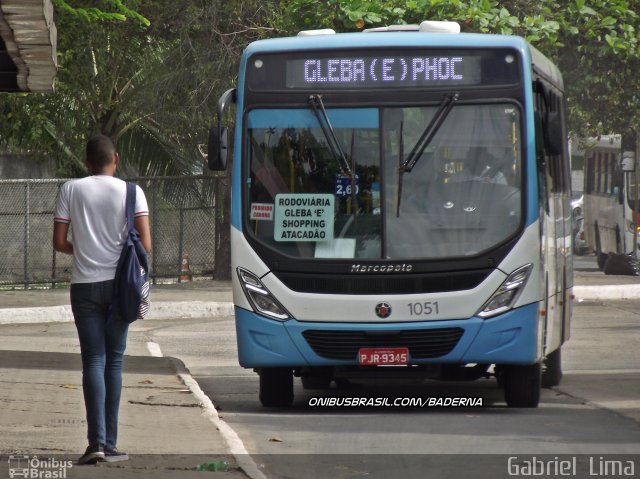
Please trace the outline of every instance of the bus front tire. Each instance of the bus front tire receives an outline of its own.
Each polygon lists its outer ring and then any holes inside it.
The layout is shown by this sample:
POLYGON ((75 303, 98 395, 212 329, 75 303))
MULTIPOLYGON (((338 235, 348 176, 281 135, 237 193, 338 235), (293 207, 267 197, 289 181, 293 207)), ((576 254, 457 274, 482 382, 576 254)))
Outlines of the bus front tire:
POLYGON ((293 390, 293 372, 291 368, 277 367, 272 368, 262 368, 259 372, 259 398, 262 405, 266 407, 288 407, 292 405, 294 397, 293 390))
POLYGON ((561 355, 561 347, 558 347, 557 349, 547 355, 543 363, 542 380, 542 388, 548 388, 559 385, 562 378, 561 355))
POLYGON ((505 401, 509 407, 536 408, 539 402, 541 387, 541 363, 536 363, 532 365, 507 365, 503 366, 502 378, 504 390, 505 401))

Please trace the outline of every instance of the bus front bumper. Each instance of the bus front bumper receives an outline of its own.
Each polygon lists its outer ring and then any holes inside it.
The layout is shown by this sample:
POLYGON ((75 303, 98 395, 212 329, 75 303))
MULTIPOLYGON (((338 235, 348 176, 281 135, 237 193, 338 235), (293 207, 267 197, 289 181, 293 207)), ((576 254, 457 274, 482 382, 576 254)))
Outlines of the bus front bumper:
POLYGON ((326 345, 327 351, 314 350, 303 334, 308 330, 334 333, 339 337, 344 333, 362 332, 379 337, 385 332, 408 331, 418 334, 428 334, 432 330, 444 328, 462 330, 459 338, 446 354, 422 359, 411 357, 411 348, 409 348, 409 364, 447 363, 452 364, 533 364, 539 358, 538 347, 538 305, 534 303, 510 311, 490 319, 474 317, 462 320, 392 323, 364 323, 306 322, 294 320, 280 321, 272 320, 239 307, 235 308, 237 339, 240 365, 246 368, 287 367, 358 366, 357 352, 352 359, 337 359, 329 357, 333 346, 330 340, 326 345))

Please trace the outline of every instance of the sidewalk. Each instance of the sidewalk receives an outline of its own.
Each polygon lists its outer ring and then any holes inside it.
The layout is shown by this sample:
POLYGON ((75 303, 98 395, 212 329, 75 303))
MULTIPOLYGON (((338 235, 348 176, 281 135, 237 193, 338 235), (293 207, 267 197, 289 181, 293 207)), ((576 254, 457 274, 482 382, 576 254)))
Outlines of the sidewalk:
MULTIPOLYGON (((201 396, 194 394, 193 379, 179 359, 151 356, 144 320, 134 323, 130 329, 124 371, 118 446, 129 453, 130 461, 115 463, 100 463, 95 466, 79 466, 75 464, 87 445, 79 345, 69 306, 68 290, 0 291, 0 412, 0 478, 20 476, 25 470, 15 469, 16 464, 27 464, 38 477, 93 478, 164 478, 201 477, 208 473, 221 478, 259 478, 249 457, 238 453, 221 430, 226 427, 211 404, 207 406, 201 396), (224 464, 228 471, 202 472, 197 470, 199 465, 224 464)), ((154 307, 150 320, 163 318, 215 316, 232 314, 230 283, 209 282, 154 286, 152 291, 154 307)))
MULTIPOLYGON (((208 317, 233 314, 231 287, 231 282, 206 280, 171 284, 153 285, 151 292, 151 308, 148 319, 190 318, 201 317, 208 317)), ((0 324, 33 323, 73 321, 69 300, 69 289, 44 289, 42 290, 26 290, 0 291, 0 324)))

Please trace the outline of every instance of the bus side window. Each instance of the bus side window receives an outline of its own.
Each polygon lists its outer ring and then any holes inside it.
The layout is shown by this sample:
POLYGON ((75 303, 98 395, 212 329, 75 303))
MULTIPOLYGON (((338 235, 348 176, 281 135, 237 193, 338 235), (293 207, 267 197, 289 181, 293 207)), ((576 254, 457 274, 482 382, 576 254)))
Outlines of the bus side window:
MULTIPOLYGON (((535 116, 535 126, 536 148, 536 164, 538 176, 538 185, 539 201, 544 207, 545 211, 549 212, 549 196, 546 171, 547 167, 545 159, 544 150, 543 134, 542 119, 539 111, 536 109, 535 116)), ((539 99, 537 95, 536 99, 536 103, 538 103, 539 99)))

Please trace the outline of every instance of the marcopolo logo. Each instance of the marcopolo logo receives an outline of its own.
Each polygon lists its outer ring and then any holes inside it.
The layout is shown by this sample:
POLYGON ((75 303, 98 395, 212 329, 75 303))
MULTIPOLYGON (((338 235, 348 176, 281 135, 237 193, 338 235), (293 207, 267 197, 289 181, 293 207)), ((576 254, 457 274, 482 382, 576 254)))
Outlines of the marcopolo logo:
POLYGON ((67 470, 73 466, 73 462, 69 460, 64 460, 53 458, 45 458, 41 459, 36 456, 31 457, 27 455, 10 455, 8 459, 9 469, 9 476, 11 479, 21 477, 35 479, 65 479, 67 476, 67 470))
POLYGON ((352 273, 387 273, 410 272, 414 269, 412 264, 352 264, 350 271, 352 273))

